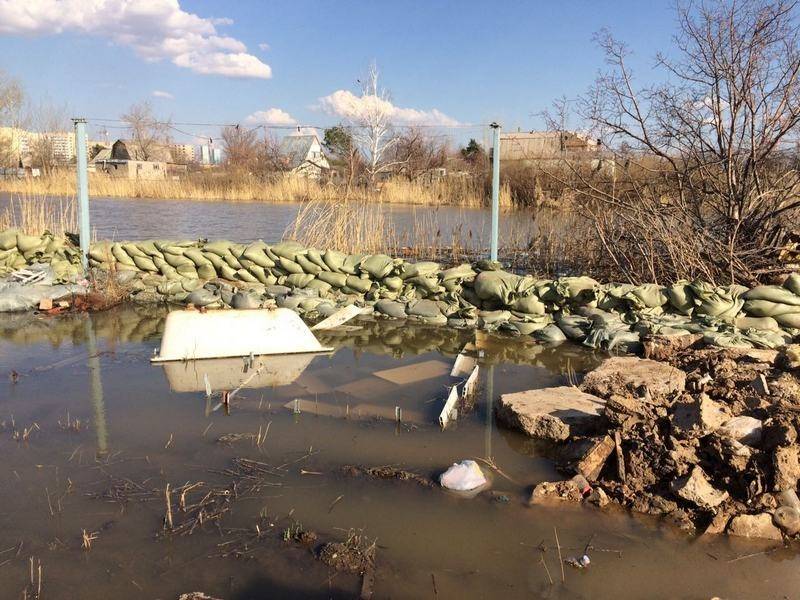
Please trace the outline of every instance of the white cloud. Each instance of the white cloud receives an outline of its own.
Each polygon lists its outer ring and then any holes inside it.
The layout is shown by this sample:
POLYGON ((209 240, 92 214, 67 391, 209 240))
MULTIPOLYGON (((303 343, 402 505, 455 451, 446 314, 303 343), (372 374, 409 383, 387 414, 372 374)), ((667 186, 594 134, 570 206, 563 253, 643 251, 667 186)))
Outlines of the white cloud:
POLYGON ((437 109, 425 110, 398 107, 388 100, 374 95, 358 96, 347 90, 337 90, 331 94, 319 99, 320 106, 326 113, 352 120, 357 120, 367 114, 379 112, 389 115, 389 119, 395 124, 413 125, 428 124, 446 127, 460 125, 459 121, 448 116, 437 109))
POLYGON ((259 49, 263 51, 267 51, 271 49, 270 45, 267 43, 266 43, 263 42, 258 44, 259 49))
POLYGON ((234 38, 219 34, 217 26, 232 25, 232 20, 225 18, 204 18, 180 9, 179 0, 29 0, 22 2, 15 0, 0 0, 0 34, 23 35, 48 35, 73 32, 110 38, 115 43, 133 48, 136 54, 147 61, 169 60, 177 66, 189 69, 197 73, 247 78, 271 78, 271 67, 247 52, 245 44, 234 38))
POLYGON ((245 120, 246 124, 277 125, 285 126, 294 125, 298 122, 288 113, 278 108, 269 108, 262 111, 257 111, 248 116, 245 120))
POLYGON ((165 91, 159 90, 155 90, 152 92, 152 96, 156 98, 168 99, 170 100, 174 99, 174 96, 170 93, 165 91))

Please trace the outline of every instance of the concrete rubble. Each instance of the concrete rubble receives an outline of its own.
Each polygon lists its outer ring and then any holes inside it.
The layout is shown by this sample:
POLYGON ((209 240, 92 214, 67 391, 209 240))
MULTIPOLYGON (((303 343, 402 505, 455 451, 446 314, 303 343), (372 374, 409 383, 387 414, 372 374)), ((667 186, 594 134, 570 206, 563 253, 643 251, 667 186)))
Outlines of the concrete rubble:
POLYGON ((601 507, 611 503, 659 518, 689 533, 726 534, 744 537, 777 540, 800 535, 800 505, 787 504, 786 497, 794 497, 800 481, 800 374, 797 345, 791 345, 779 351, 739 348, 728 349, 665 343, 654 337, 646 342, 645 349, 671 348, 662 355, 664 362, 634 357, 611 357, 584 377, 579 390, 574 387, 556 387, 503 395, 496 411, 499 422, 552 444, 557 468, 566 475, 564 481, 539 482, 533 489, 531 504, 553 501, 588 502, 601 507), (571 411, 582 414, 583 426, 577 429, 563 417, 571 411), (584 490, 575 479, 581 477, 588 482, 584 490))

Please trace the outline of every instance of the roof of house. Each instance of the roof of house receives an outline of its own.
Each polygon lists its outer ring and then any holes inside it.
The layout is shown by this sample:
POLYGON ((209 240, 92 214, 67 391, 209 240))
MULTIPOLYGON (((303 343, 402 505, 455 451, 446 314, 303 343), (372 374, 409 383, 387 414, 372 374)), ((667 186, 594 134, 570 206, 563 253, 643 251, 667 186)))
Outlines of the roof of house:
POLYGON ((112 148, 103 148, 92 158, 90 162, 96 162, 107 161, 111 160, 112 156, 112 148))
POLYGON ((142 151, 140 144, 132 140, 117 139, 113 144, 111 148, 111 159, 120 160, 130 160, 143 161, 146 154, 149 162, 171 162, 171 157, 167 146, 153 144, 146 153, 142 151))
POLYGON ((279 151, 282 157, 286 160, 288 168, 294 169, 306 162, 309 153, 315 141, 319 144, 318 136, 311 134, 305 135, 292 135, 286 136, 282 139, 279 147, 279 151))

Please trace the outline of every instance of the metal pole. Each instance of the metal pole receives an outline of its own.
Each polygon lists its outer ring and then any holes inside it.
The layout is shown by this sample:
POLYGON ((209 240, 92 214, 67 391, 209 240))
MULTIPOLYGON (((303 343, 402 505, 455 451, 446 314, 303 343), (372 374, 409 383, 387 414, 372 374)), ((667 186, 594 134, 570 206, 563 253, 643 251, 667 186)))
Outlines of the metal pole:
POLYGON ((88 259, 90 235, 89 203, 88 188, 88 174, 86 132, 86 120, 82 118, 73 118, 76 146, 77 193, 79 206, 79 229, 81 257, 84 273, 88 273, 88 259))
POLYGON ((493 129, 492 174, 492 205, 491 242, 490 259, 496 261, 498 257, 499 216, 499 200, 500 178, 500 125, 496 122, 489 125, 493 129))

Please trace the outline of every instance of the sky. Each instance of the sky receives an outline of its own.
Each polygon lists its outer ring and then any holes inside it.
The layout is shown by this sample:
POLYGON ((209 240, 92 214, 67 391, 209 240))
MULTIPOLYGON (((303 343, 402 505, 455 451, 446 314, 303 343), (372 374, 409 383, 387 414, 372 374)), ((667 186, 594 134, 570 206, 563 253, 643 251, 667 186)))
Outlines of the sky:
MULTIPOLYGON (((572 99, 586 89, 603 65, 603 55, 592 41, 592 35, 603 27, 627 42, 633 52, 632 65, 643 83, 660 77, 653 60, 657 51, 670 51, 675 20, 671 2, 583 0, 541 1, 406 0, 402 2, 339 0, 238 0, 231 2, 204 0, 0 0, 0 69, 20 80, 32 101, 46 100, 66 107, 70 115, 88 117, 94 137, 102 127, 96 118, 117 119, 134 102, 150 100, 158 116, 180 123, 238 123, 247 125, 326 126, 349 119, 360 110, 357 83, 373 60, 380 68, 382 84, 390 91, 390 109, 397 123, 460 126, 459 135, 470 137, 469 126, 497 121, 507 130, 534 129, 543 125, 537 114, 561 94, 572 99)), ((196 124, 181 129, 197 136, 215 135, 214 128, 196 124)), ((112 139, 114 123, 105 123, 112 139)))

